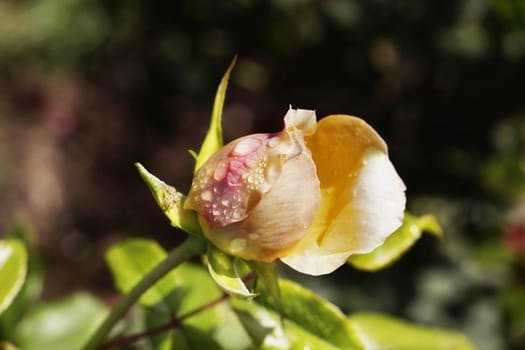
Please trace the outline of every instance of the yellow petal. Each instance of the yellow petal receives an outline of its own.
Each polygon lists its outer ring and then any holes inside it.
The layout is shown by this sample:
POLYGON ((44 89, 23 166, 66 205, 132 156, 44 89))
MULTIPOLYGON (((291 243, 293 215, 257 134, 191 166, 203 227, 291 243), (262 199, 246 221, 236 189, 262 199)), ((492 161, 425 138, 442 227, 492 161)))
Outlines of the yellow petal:
POLYGON ((351 254, 369 252, 383 243, 385 239, 401 225, 405 204, 405 187, 388 158, 386 145, 379 135, 361 119, 343 115, 334 115, 323 119, 318 123, 316 133, 305 140, 316 164, 321 190, 321 204, 315 219, 307 234, 282 260, 291 267, 301 272, 314 275, 330 273, 343 264, 351 254))

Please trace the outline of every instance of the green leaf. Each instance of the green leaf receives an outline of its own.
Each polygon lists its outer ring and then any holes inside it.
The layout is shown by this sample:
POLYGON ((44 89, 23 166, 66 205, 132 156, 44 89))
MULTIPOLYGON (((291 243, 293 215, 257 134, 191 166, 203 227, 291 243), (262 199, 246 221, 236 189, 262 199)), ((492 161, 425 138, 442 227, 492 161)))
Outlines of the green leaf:
POLYGON ((139 162, 135 164, 141 176, 149 188, 155 200, 165 215, 170 221, 171 225, 184 231, 191 234, 202 237, 202 233, 196 212, 184 209, 184 203, 186 198, 182 193, 177 192, 175 188, 166 184, 166 183, 147 171, 139 162))
POLYGON ((28 256, 26 277, 22 287, 10 305, 0 316, 0 334, 2 334, 7 338, 14 333, 14 329, 23 315, 30 310, 40 297, 43 289, 43 265, 36 246, 35 235, 29 227, 23 220, 17 219, 13 223, 6 231, 6 237, 20 240, 24 245, 28 256))
MULTIPOLYGON (((220 298, 222 293, 202 266, 189 263, 185 263, 177 267, 173 272, 178 281, 177 292, 177 307, 175 311, 176 315, 179 316, 189 313, 200 307, 220 298)), ((184 324, 189 325, 197 326, 204 330, 210 330, 217 325, 217 316, 214 308, 208 308, 185 320, 184 324)))
POLYGON ((4 341, 0 341, 0 350, 20 350, 12 344, 4 341))
MULTIPOLYGON (((178 266, 145 293, 140 300, 145 312, 144 321, 147 329, 163 326, 171 322, 174 317, 180 317, 196 310, 198 311, 190 317, 184 318, 183 327, 191 327, 205 333, 215 341, 221 344, 228 344, 224 348, 233 350, 246 348, 234 346, 238 344, 244 345, 248 342, 248 338, 233 313, 222 300, 223 294, 203 267, 189 263, 185 263, 178 266)), ((118 289, 124 293, 130 290, 137 281, 148 271, 166 256, 166 252, 154 241, 142 239, 132 239, 111 248, 107 255, 107 259, 118 289)), ((173 349, 174 331, 168 331, 152 337, 148 340, 155 349, 173 349)), ((189 341, 193 332, 189 335, 178 329, 178 335, 189 341)))
POLYGON ((223 146, 222 125, 222 115, 224 102, 230 74, 237 60, 237 56, 235 56, 223 77, 218 87, 215 98, 211 116, 211 122, 209 128, 202 145, 199 153, 196 159, 195 172, 216 152, 223 146))
POLYGON ((454 331, 418 326, 389 316, 376 313, 358 313, 349 317, 350 322, 367 349, 409 350, 410 349, 441 350, 445 349, 454 350, 473 350, 475 349, 471 342, 462 334, 454 331))
POLYGON ((19 240, 13 239, 0 240, 0 314, 9 306, 22 287, 24 283, 27 271, 27 252, 24 244, 19 240))
MULTIPOLYGON (((184 263, 172 271, 173 275, 177 282, 177 286, 171 293, 169 299, 171 302, 171 312, 167 313, 159 308, 147 308, 145 320, 146 328, 150 329, 170 323, 174 317, 179 317, 221 297, 222 293, 202 267, 188 263, 184 263)), ((219 323, 216 308, 209 308, 198 313, 192 317, 185 320, 183 324, 189 327, 194 326, 204 334, 209 333, 219 323)), ((155 336, 150 339, 153 344, 155 349, 179 349, 172 344, 176 343, 186 341, 189 336, 185 334, 184 330, 178 329, 174 332, 165 332, 155 336)))
POLYGON ((511 288, 507 288, 507 290, 503 292, 502 299, 507 315, 509 324, 508 329, 511 339, 525 339, 525 290, 518 285, 511 288))
POLYGON ((282 332, 282 319, 277 319, 276 314, 253 302, 234 300, 232 303, 235 309, 238 318, 241 322, 244 328, 249 335, 253 343, 257 349, 265 348, 263 345, 265 342, 270 343, 280 343, 273 340, 276 338, 284 338, 284 332, 282 332))
POLYGON ((189 326, 183 326, 174 331, 171 338, 172 342, 171 349, 184 350, 202 349, 211 350, 221 350, 223 349, 208 333, 204 332, 198 328, 189 326))
POLYGON ((236 262, 238 259, 228 255, 216 248, 210 243, 208 247, 207 259, 209 272, 214 281, 227 293, 233 296, 248 298, 254 298, 257 294, 250 292, 239 274, 239 270, 237 267, 236 262))
MULTIPOLYGON (((270 344, 274 342, 279 344, 287 339, 291 342, 288 346, 294 348, 307 345, 314 349, 363 349, 345 315, 335 306, 312 292, 291 281, 280 280, 279 285, 283 302, 282 306, 268 293, 263 293, 250 304, 243 303, 242 301, 233 299, 232 304, 246 326, 246 318, 253 320, 247 330, 256 344, 264 338, 264 344, 269 345, 264 347, 270 349, 270 344), (280 315, 281 311, 284 322, 284 329, 281 325, 280 315), (254 325, 254 320, 259 322, 259 332, 254 325), (270 333, 265 328, 272 329, 270 333), (264 337, 266 331, 268 336, 264 337), (269 336, 270 340, 265 339, 269 336)), ((274 347, 278 349, 288 347, 274 347)))
MULTIPOLYGON (((106 260, 114 279, 116 287, 123 293, 126 293, 134 287, 141 279, 141 278, 167 256, 166 252, 154 240, 140 239, 129 239, 110 248, 106 255, 106 260)), ((160 280, 153 286, 140 298, 139 302, 144 305, 151 306, 162 304, 170 309, 166 299, 170 295, 177 285, 176 274, 172 271, 160 280)))
POLYGON ((431 233, 438 237, 442 237, 442 231, 434 216, 430 215, 426 215, 418 217, 406 213, 404 219, 403 225, 399 228, 391 235, 387 239, 384 244, 380 246, 371 252, 366 254, 353 255, 348 259, 348 263, 359 269, 369 271, 375 271, 388 266, 401 257, 420 237, 423 231, 431 233))
MULTIPOLYGON (((223 301, 211 307, 208 307, 185 320, 183 324, 208 333, 218 343, 225 349, 232 350, 246 349, 246 347, 249 343, 249 339, 227 302, 223 301)), ((176 315, 183 315, 216 301, 223 296, 223 293, 212 279, 207 271, 201 266, 187 263, 182 265, 175 269, 178 278, 181 282, 180 287, 183 292, 183 297, 180 298, 180 304, 176 315)), ((194 336, 195 332, 191 333, 185 333, 185 338, 190 338, 194 336)), ((201 349, 207 349, 206 346, 201 349)))
POLYGON ((17 325, 15 337, 17 343, 21 349, 28 350, 71 350, 80 349, 103 319, 107 312, 105 306, 96 299, 88 294, 83 293, 79 293, 56 302, 42 304, 36 307, 17 325))
POLYGON ((201 266, 185 262, 174 270, 177 281, 177 287, 174 294, 177 304, 172 316, 154 308, 147 308, 146 324, 148 329, 166 324, 171 321, 173 315, 179 317, 199 310, 190 317, 185 318, 181 327, 169 332, 164 333, 151 339, 155 349, 173 349, 196 348, 211 349, 218 344, 224 349, 233 350, 239 350, 246 349, 249 343, 249 339, 235 315, 223 297, 223 293, 212 279, 207 271, 201 266), (209 345, 201 347, 191 347, 202 342, 209 345))
POLYGON ((284 350, 295 349, 300 350, 304 349, 331 350, 344 349, 331 343, 329 339, 323 339, 318 335, 310 332, 299 325, 287 319, 283 322, 278 312, 269 310, 257 304, 242 300, 233 300, 232 302, 239 318, 250 336, 256 349, 267 350, 284 350))

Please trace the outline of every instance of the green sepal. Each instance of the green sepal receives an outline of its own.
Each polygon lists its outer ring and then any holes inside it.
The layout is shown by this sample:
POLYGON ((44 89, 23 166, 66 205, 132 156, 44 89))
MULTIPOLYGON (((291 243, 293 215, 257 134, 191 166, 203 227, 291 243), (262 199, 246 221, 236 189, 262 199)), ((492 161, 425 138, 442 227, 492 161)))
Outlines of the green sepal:
POLYGON ((367 312, 353 314, 349 317, 350 323, 363 343, 367 345, 366 349, 380 349, 399 350, 414 349, 437 350, 447 349, 462 350, 474 350, 475 348, 465 335, 455 331, 436 328, 425 327, 409 323, 390 316, 377 313, 367 312))
POLYGON ((243 280, 240 274, 241 270, 238 264, 242 264, 242 262, 237 258, 226 254, 211 244, 208 244, 207 259, 207 263, 209 272, 214 281, 227 293, 230 295, 243 298, 253 298, 259 294, 251 292, 250 291, 243 280))
POLYGON ((433 215, 424 215, 420 217, 416 217, 406 212, 402 226, 386 239, 385 243, 369 253, 352 255, 348 260, 348 263, 359 269, 369 271, 376 271, 390 265, 402 256, 421 236, 423 232, 428 232, 438 237, 442 238, 442 230, 437 221, 433 215))
POLYGON ((193 150, 189 149, 191 150, 188 150, 188 153, 195 159, 193 160, 197 160, 198 156, 197 152, 193 150))
POLYGON ((222 123, 222 117, 223 107, 230 75, 231 72, 237 60, 237 55, 235 55, 224 75, 218 87, 216 94, 212 111, 210 125, 200 150, 196 157, 195 172, 215 153, 223 146, 222 123))
POLYGON ((184 209, 185 196, 174 188, 147 171, 140 163, 135 163, 136 166, 142 178, 149 188, 155 200, 165 215, 169 219, 172 226, 179 228, 188 233, 202 237, 203 236, 196 212, 184 209))
POLYGON ((21 289, 25 280, 27 272, 27 264, 28 260, 26 247, 22 241, 17 239, 5 239, 0 241, 0 314, 11 305, 15 297, 21 289))

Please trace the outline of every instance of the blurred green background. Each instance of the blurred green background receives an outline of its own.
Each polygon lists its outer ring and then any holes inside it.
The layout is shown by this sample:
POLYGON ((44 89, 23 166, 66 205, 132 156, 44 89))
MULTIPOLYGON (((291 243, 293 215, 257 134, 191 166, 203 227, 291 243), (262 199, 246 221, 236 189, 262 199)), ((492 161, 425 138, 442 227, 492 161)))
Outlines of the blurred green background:
POLYGON ((217 83, 236 52, 240 59, 233 73, 223 116, 226 141, 252 132, 273 132, 281 129, 282 118, 289 105, 316 110, 319 117, 337 112, 362 116, 381 133, 389 145, 391 158, 408 187, 408 209, 415 214, 434 213, 444 228, 445 240, 424 236, 407 255, 389 269, 371 274, 344 267, 331 276, 311 279, 283 270, 282 275, 300 279, 347 311, 376 310, 391 313, 419 323, 454 328, 465 332, 482 349, 524 349, 525 341, 525 0, 243 0, 125 1, 103 0, 21 0, 0 2, 0 230, 2 236, 29 227, 46 270, 43 298, 54 299, 85 288, 110 301, 116 296, 103 257, 108 246, 130 236, 156 237, 168 248, 175 246, 185 235, 170 228, 132 165, 136 160, 185 193, 191 182, 193 161, 187 150, 198 148, 206 130, 217 83))

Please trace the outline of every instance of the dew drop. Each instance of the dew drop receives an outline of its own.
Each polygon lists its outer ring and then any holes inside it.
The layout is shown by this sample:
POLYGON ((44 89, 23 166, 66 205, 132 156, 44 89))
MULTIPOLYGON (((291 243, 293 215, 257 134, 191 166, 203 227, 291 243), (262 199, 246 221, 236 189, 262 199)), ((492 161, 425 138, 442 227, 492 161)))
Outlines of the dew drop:
POLYGON ((234 148, 232 152, 233 155, 240 156, 244 156, 252 152, 258 148, 260 146, 261 142, 258 140, 254 138, 246 138, 242 140, 234 147, 234 148))
POLYGON ((224 162, 219 162, 219 163, 214 171, 213 176, 213 178, 217 181, 219 181, 223 179, 226 174, 226 172, 227 164, 224 162))
POLYGON ((241 181, 241 177, 238 175, 231 172, 230 171, 227 175, 227 179, 228 185, 233 186, 239 186, 241 181))
POLYGON ((238 170, 242 168, 243 168, 243 163, 240 161, 235 159, 231 161, 229 165, 232 170, 238 170))
POLYGON ((252 157, 245 159, 245 163, 248 168, 252 168, 256 167, 258 163, 256 158, 252 157))
POLYGON ((268 147, 272 148, 276 146, 277 145, 279 141, 277 137, 273 137, 273 139, 272 137, 268 143, 268 147))
POLYGON ((217 208, 213 208, 212 211, 212 215, 217 218, 218 217, 221 215, 221 210, 217 208))
POLYGON ((241 252, 245 250, 247 246, 247 242, 246 239, 240 238, 236 238, 231 241, 230 246, 232 252, 241 252))
POLYGON ((420 229, 415 225, 411 225, 409 228, 409 231, 414 235, 418 235, 420 233, 420 229))
POLYGON ((233 210, 232 215, 232 219, 236 220, 240 219, 243 215, 243 210, 241 208, 237 208, 233 210))
POLYGON ((205 190, 205 191, 201 193, 201 196, 202 200, 207 201, 211 201, 213 197, 212 192, 209 190, 205 190))

